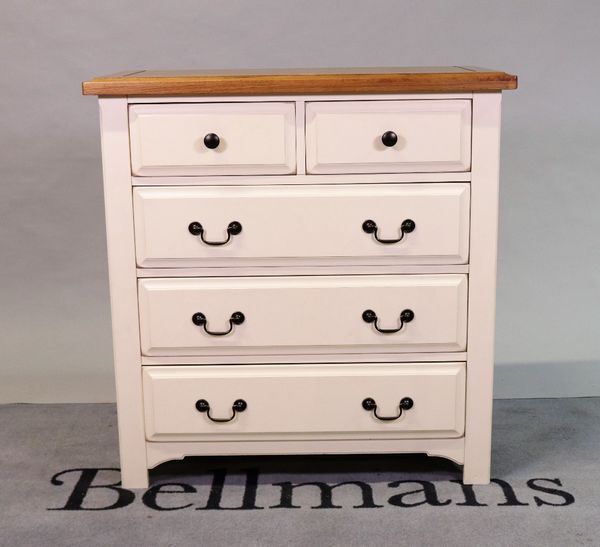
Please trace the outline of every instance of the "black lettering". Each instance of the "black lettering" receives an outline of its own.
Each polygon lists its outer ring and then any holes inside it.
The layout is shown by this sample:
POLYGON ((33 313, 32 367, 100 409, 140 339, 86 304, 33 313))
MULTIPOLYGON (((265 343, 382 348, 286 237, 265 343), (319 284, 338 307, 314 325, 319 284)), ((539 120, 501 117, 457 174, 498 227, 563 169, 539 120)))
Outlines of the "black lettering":
POLYGON ((476 497, 474 489, 472 485, 467 485, 458 480, 450 480, 450 482, 456 483, 460 485, 462 489, 465 499, 465 501, 460 503, 456 503, 457 506, 474 506, 481 507, 488 506, 487 504, 479 502, 476 497))
POLYGON ((142 502, 149 508, 160 511, 170 511, 184 509, 192 506, 193 504, 165 507, 158 504, 157 498, 159 494, 193 493, 198 492, 193 486, 182 483, 161 483, 150 488, 142 495, 142 502), (177 490, 167 489, 170 487, 177 487, 177 490))
POLYGON ((263 509, 265 508, 256 506, 256 501, 258 485, 258 470, 254 469, 248 469, 246 472, 246 478, 245 487, 241 509, 251 510, 258 509, 263 509))
POLYGON ((402 480, 389 483, 388 487, 395 488, 403 484, 413 483, 421 485, 421 488, 395 495, 389 498, 388 503, 395 506, 404 507, 414 507, 426 504, 433 506, 444 506, 450 504, 452 500, 447 500, 442 502, 439 500, 435 486, 433 482, 422 480, 402 480), (416 494, 423 494, 423 500, 412 503, 407 503, 403 501, 404 498, 416 494))
POLYGON ((293 504, 293 493, 296 488, 307 486, 312 486, 317 487, 320 491, 320 505, 312 506, 313 509, 323 509, 342 508, 342 506, 333 504, 333 490, 342 486, 352 485, 356 486, 361 490, 362 500, 362 504, 353 506, 353 508, 379 508, 384 506, 375 504, 372 489, 370 485, 361 481, 349 481, 331 485, 321 482, 311 482, 296 484, 290 482, 274 483, 273 486, 279 486, 281 490, 280 504, 269 507, 274 508, 299 508, 301 507, 293 504))
POLYGON ((543 478, 534 478, 527 481, 527 486, 533 490, 561 497, 565 501, 561 503, 553 503, 542 499, 534 495, 534 501, 538 507, 543 505, 558 506, 564 506, 573 504, 575 500, 574 496, 565 491, 546 487, 536 484, 536 481, 544 481, 552 483, 562 487, 561 481, 557 478, 553 479, 543 478))
POLYGON ((256 500, 258 484, 258 470, 254 469, 245 470, 246 474, 246 479, 244 493, 241 507, 222 507, 221 503, 226 475, 226 470, 222 469, 214 471, 210 493, 206 506, 197 508, 197 510, 254 510, 265 509, 256 505, 256 500))
POLYGON ((99 511, 115 509, 125 507, 131 504, 135 499, 135 494, 131 491, 121 487, 121 482, 96 485, 92 483, 100 471, 121 471, 117 468, 79 468, 65 470, 54 475, 51 480, 52 485, 63 485, 65 482, 58 478, 69 473, 80 472, 80 476, 64 506, 57 508, 50 508, 47 510, 67 510, 71 511, 76 510, 99 511), (93 489, 103 489, 101 488, 112 490, 117 493, 117 499, 112 505, 101 507, 83 507, 83 503, 89 491, 93 489))
POLYGON ((530 504, 519 501, 511 485, 505 481, 498 479, 491 479, 491 483, 498 484, 501 488, 505 497, 505 503, 499 503, 498 506, 527 506, 530 504))

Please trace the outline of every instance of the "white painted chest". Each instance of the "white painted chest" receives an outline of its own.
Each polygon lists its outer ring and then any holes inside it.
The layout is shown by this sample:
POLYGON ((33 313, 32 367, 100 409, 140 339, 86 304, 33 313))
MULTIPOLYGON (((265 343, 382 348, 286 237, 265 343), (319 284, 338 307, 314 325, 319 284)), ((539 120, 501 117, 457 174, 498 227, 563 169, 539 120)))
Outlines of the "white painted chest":
POLYGON ((490 481, 490 459, 501 90, 517 87, 514 75, 476 68, 446 67, 415 69, 221 72, 141 72, 98 78, 84 83, 84 93, 100 97, 103 163, 122 478, 125 487, 146 487, 149 469, 162 462, 193 455, 421 452, 446 457, 463 466, 463 482, 476 485, 490 481))

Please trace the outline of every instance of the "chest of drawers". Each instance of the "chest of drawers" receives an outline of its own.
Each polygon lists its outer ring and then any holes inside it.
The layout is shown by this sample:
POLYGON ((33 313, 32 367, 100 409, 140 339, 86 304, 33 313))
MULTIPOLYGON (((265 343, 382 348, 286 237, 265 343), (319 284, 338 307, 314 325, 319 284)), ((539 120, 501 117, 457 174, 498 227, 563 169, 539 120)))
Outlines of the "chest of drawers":
POLYGON ((463 466, 463 482, 474 485, 490 481, 490 463, 498 177, 501 90, 516 88, 516 78, 506 73, 476 68, 449 67, 414 69, 352 69, 228 72, 132 72, 84 81, 84 94, 99 95, 122 480, 125 487, 147 487, 148 470, 165 461, 201 455, 418 452, 448 458, 463 466))

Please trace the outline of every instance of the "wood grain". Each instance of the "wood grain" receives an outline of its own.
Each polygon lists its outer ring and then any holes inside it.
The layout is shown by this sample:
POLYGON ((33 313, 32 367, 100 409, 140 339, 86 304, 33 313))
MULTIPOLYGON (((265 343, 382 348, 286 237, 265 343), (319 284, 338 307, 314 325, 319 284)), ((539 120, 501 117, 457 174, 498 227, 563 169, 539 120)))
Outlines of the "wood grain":
POLYGON ((172 71, 131 71, 95 78, 82 83, 83 95, 114 96, 226 96, 245 95, 326 94, 395 93, 431 93, 496 91, 517 89, 517 77, 504 72, 484 68, 455 66, 451 67, 353 68, 266 70, 235 71, 231 70, 210 71, 194 70, 172 71))

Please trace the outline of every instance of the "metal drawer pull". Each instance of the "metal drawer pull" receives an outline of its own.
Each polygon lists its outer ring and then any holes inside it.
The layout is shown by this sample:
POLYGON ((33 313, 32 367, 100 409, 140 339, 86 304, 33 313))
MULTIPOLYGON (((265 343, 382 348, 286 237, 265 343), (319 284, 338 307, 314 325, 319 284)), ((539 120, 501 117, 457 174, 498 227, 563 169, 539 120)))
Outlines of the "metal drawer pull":
POLYGON ((198 326, 202 326, 205 332, 210 335, 215 336, 223 336, 228 334, 232 332, 234 325, 241 325, 245 320, 245 315, 241 312, 237 311, 231 314, 229 321, 229 328, 227 331, 217 332, 208 330, 207 325, 207 320, 205 315, 201 312, 195 313, 192 317, 192 322, 198 326))
POLYGON ((405 235, 414 231, 416 227, 415 222, 411 219, 406 219, 401 223, 400 230, 401 236, 397 239, 382 239, 378 237, 378 227, 374 220, 367 220, 363 222, 362 227, 363 231, 368 234, 373 234, 375 240, 383 244, 393 244, 402 241, 405 235))
POLYGON ((214 422, 220 423, 224 423, 232 421, 236 416, 236 414, 245 411, 247 407, 247 403, 242 399, 238 399, 233 403, 232 408, 232 416, 228 418, 215 418, 211 416, 210 411, 210 404, 205 399, 201 399, 196 402, 195 406, 198 411, 202 413, 206 413, 209 419, 214 422))
POLYGON ((219 146, 220 142, 220 139, 218 135, 214 133, 209 133, 207 134, 206 134, 203 140, 205 146, 209 149, 215 149, 219 146))
POLYGON ((242 225, 238 221, 234 221, 230 222, 227 228, 227 238, 223 241, 217 241, 219 242, 204 240, 204 230, 203 225, 196 221, 194 221, 189 224, 188 229, 191 234, 195 236, 199 236, 203 243, 207 245, 214 246, 221 246, 227 244, 231 239, 231 237, 240 234, 242 231, 242 225))
POLYGON ((373 323, 376 330, 383 334, 390 334, 399 332, 403 328, 404 324, 411 322, 415 316, 414 312, 410 309, 406 309, 401 312, 399 318, 400 324, 398 328, 394 329, 383 329, 378 326, 378 318, 376 313, 372 310, 368 309, 363 312, 362 317, 363 321, 367 323, 373 323))
POLYGON ((391 131, 387 131, 382 134, 381 139, 382 143, 387 147, 392 147, 396 145, 398 141, 398 138, 395 132, 391 131))
POLYGON ((365 410, 369 411, 373 411, 373 416, 379 420, 384 421, 392 421, 396 420, 402 416, 403 412, 411 409, 414 405, 414 401, 409 397, 405 397, 400 400, 399 406, 399 414, 396 416, 379 416, 377 413, 377 405, 376 401, 372 398, 365 398, 362 402, 362 406, 365 410))

